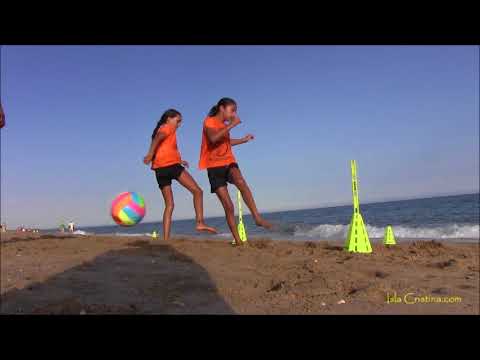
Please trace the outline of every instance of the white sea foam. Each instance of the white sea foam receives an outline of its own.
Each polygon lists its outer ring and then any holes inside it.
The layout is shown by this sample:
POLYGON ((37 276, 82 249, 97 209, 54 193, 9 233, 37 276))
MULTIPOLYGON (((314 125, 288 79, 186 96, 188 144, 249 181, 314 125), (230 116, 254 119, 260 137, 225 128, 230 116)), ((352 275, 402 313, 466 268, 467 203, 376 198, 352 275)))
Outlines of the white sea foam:
POLYGON ((114 234, 117 236, 126 236, 137 237, 146 236, 150 236, 153 234, 149 233, 118 233, 118 232, 114 234))
MULTIPOLYGON (((480 233, 479 225, 465 225, 449 224, 444 226, 434 227, 423 227, 393 226, 395 236, 399 238, 415 238, 450 239, 448 238, 456 239, 460 238, 467 239, 480 239, 480 233)), ((322 224, 310 229, 303 229, 297 228, 293 235, 296 237, 303 237, 323 239, 345 239, 348 231, 348 225, 334 224, 322 224)), ((382 238, 384 235, 385 228, 372 226, 367 224, 366 227, 370 238, 382 238)))
POLYGON ((215 236, 222 237, 222 238, 226 237, 230 237, 233 235, 230 233, 218 233, 220 234, 216 234, 215 236))

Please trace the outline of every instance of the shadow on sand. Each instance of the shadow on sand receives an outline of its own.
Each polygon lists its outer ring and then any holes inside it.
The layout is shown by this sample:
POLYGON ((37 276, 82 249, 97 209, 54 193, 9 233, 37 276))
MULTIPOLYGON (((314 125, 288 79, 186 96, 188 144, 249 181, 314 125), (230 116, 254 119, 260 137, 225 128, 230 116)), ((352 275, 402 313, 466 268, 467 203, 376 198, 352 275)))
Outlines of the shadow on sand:
POLYGON ((84 263, 52 277, 41 283, 36 283, 20 290, 11 290, 2 296, 0 313, 5 314, 167 314, 234 314, 233 309, 229 306, 218 292, 216 286, 205 269, 188 257, 168 245, 160 245, 141 240, 128 243, 131 248, 107 252, 97 257, 93 261, 84 263))

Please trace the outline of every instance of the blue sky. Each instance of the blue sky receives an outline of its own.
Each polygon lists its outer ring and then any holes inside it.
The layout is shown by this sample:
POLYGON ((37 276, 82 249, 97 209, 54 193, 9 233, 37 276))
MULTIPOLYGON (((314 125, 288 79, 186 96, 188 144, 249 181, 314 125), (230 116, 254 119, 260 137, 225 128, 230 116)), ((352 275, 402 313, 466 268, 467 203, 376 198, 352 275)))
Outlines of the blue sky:
MULTIPOLYGON (((2 46, 1 89, 7 124, 1 132, 2 187, 1 200, 2 219, 11 227, 20 225, 50 227, 73 218, 80 226, 114 223, 109 216, 110 202, 116 194, 125 191, 136 191, 144 195, 147 205, 146 221, 161 220, 163 201, 152 172, 141 162, 149 146, 151 131, 164 110, 173 106, 183 113, 184 122, 177 135, 182 157, 191 163, 190 172, 204 190, 205 216, 223 215, 223 211, 216 197, 210 193, 206 172, 197 170, 203 119, 209 108, 225 95, 237 100, 242 124, 232 131, 233 138, 253 132, 255 141, 234 148, 235 155, 262 211, 319 207, 351 202, 349 159, 357 159, 361 203, 432 195, 478 192, 479 185, 479 49, 472 46, 89 46, 2 46)), ((174 190, 176 206, 173 219, 192 218, 194 213, 190 194, 176 183, 174 190)))

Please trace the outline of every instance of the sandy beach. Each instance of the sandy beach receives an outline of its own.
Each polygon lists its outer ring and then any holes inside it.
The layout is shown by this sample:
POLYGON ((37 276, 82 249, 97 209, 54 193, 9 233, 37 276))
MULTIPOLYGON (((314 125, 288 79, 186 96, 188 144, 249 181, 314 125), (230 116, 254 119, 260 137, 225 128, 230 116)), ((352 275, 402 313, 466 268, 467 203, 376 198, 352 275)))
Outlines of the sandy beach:
POLYGON ((389 248, 377 243, 373 244, 373 254, 352 254, 342 250, 342 242, 314 241, 310 242, 263 240, 254 240, 245 248, 233 248, 227 241, 178 237, 167 243, 162 240, 143 237, 84 236, 13 233, 1 233, 1 314, 475 314, 479 315, 479 245, 432 240, 401 243, 389 248))

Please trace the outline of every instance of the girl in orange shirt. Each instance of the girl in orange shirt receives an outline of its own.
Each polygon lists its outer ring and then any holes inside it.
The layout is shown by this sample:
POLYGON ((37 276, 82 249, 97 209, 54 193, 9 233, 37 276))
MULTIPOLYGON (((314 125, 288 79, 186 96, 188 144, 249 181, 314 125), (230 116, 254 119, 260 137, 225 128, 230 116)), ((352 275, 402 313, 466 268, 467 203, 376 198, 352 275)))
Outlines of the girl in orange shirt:
POLYGON ((150 148, 144 159, 146 165, 152 162, 151 169, 155 171, 157 182, 161 190, 165 203, 165 208, 163 218, 163 226, 164 240, 168 240, 170 236, 171 220, 173 212, 174 206, 173 192, 171 187, 172 179, 175 179, 192 193, 195 212, 196 214, 196 230, 217 233, 216 229, 205 224, 203 214, 203 191, 184 167, 188 167, 188 162, 182 160, 177 147, 176 136, 176 132, 182 121, 182 116, 176 109, 168 109, 162 116, 152 134, 152 140, 150 148))
POLYGON ((257 226, 262 226, 269 229, 273 226, 270 223, 263 219, 258 211, 251 191, 247 183, 243 177, 232 151, 232 146, 246 143, 254 139, 253 135, 247 135, 243 138, 239 139, 230 139, 230 130, 241 123, 240 119, 237 115, 237 104, 233 99, 227 98, 222 98, 210 111, 207 117, 204 121, 201 150, 199 165, 199 169, 207 169, 209 179, 211 187, 211 193, 216 193, 224 209, 228 225, 235 240, 236 245, 242 244, 237 230, 234 213, 234 207, 227 189, 227 183, 233 184, 240 190, 242 197, 249 209, 257 226))

